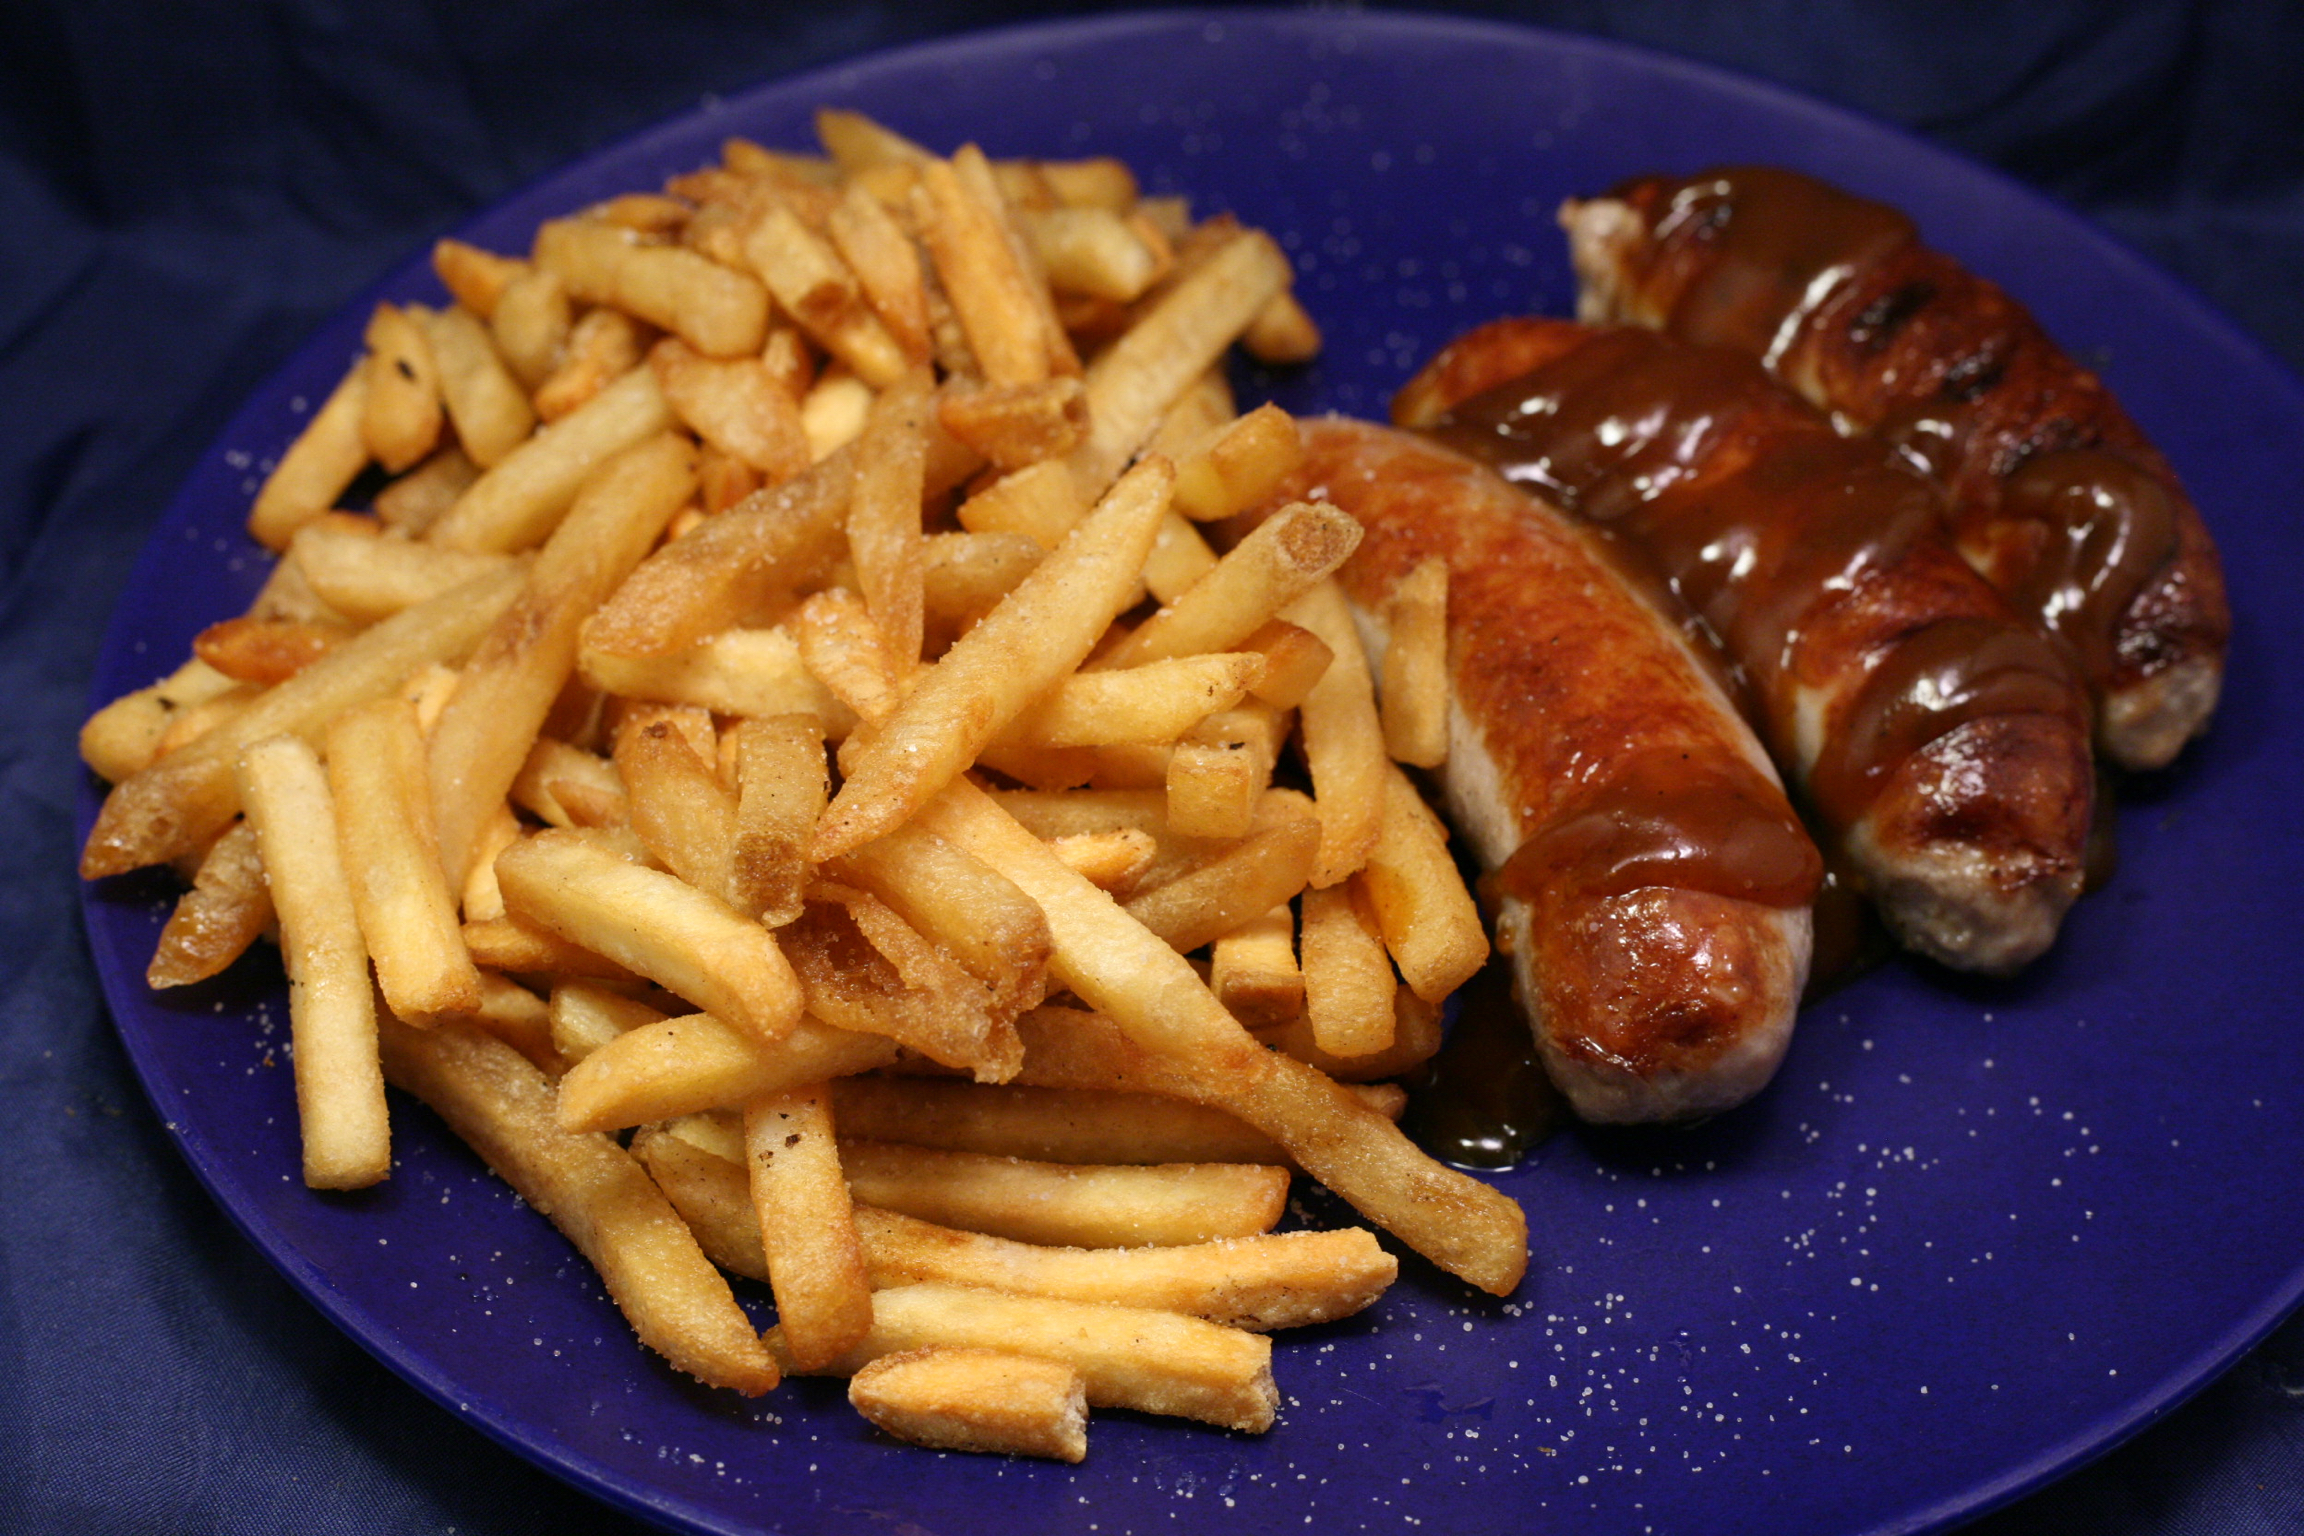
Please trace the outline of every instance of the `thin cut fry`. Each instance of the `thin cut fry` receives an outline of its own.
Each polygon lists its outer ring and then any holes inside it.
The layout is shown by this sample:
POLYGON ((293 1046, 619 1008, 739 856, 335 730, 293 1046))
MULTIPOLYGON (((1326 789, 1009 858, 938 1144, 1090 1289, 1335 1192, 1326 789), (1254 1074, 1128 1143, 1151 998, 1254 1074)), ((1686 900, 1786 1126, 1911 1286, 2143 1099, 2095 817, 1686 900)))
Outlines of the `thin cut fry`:
POLYGON ((370 454, 392 474, 408 469, 430 453, 438 440, 443 421, 438 368, 426 330, 417 314, 383 303, 375 309, 365 333, 367 382, 361 430, 370 454))
POLYGON ((1376 923, 1407 984, 1428 1003, 1440 1003, 1479 969, 1490 952, 1485 927, 1448 847, 1447 830, 1404 774, 1394 767, 1386 775, 1382 830, 1361 877, 1376 923))
POLYGON ((438 368, 440 395, 459 442, 472 461, 484 468, 496 464, 526 439, 536 420, 527 397, 498 354, 486 328, 465 308, 453 308, 441 312, 423 312, 420 318, 438 368))
POLYGON ((1360 525, 1330 504, 1297 502, 1264 521, 1187 591, 1168 604, 1099 661, 1105 667, 1131 666, 1159 658, 1231 650, 1339 567, 1360 542, 1360 525))
POLYGON ((592 1264, 644 1343, 699 1380, 754 1395, 773 1389, 780 1376, 724 1282, 702 1255, 689 1231, 632 1157, 605 1136, 565 1132, 553 1120, 553 1086, 511 1048, 471 1029, 451 1024, 422 1032, 386 1016, 381 1025, 385 1068, 394 1084, 422 1098, 526 1201, 551 1219, 592 1264))
POLYGON ((920 658, 924 627, 922 499, 925 491, 927 418, 933 386, 925 370, 903 375, 876 398, 857 448, 858 466, 847 521, 848 543, 859 586, 896 674, 907 675, 920 658))
POLYGON ((274 922, 274 908, 252 826, 243 820, 219 837, 200 863, 191 888, 179 899, 160 935, 146 974, 147 984, 155 989, 192 984, 218 974, 240 956, 274 922))
POLYGON ((1360 881, 1356 877, 1336 886, 1308 891, 1304 896, 1302 944, 1306 1015, 1316 1045, 1328 1055, 1350 1058, 1378 1053, 1393 1043, 1395 976, 1360 881))
POLYGON ((1208 1163, 1078 1166, 878 1142, 850 1141, 842 1150, 850 1186, 859 1202, 946 1225, 1039 1244, 1092 1247, 1174 1246, 1268 1231, 1285 1211, 1289 1172, 1269 1165, 1208 1163))
POLYGON ((852 1348, 870 1331, 873 1313, 870 1287, 860 1252, 827 1085, 820 1083, 756 1099, 744 1109, 744 1140, 747 1166, 784 1347, 797 1370, 814 1370, 852 1348))
POLYGON ((989 1350, 933 1348, 880 1357, 860 1369, 850 1381, 850 1401, 867 1420, 894 1437, 936 1449, 1037 1456, 1076 1464, 1085 1458, 1087 1405, 1084 1379, 1069 1365, 989 1350))
POLYGON ((311 746, 294 736, 277 736, 253 744, 239 757, 238 776, 279 919, 282 952, 289 976, 290 1014, 304 1181, 312 1188, 355 1189, 379 1182, 390 1173, 390 1139, 376 1039, 377 1026, 365 948, 337 845, 335 816, 323 770, 311 746))
POLYGON ((1306 981, 1296 959, 1293 912, 1284 902, 1216 939, 1211 954, 1210 986, 1226 1009, 1250 1029, 1291 1020, 1303 1009, 1306 981))
POLYGON ((1320 860, 1311 883, 1322 888, 1338 883, 1364 864, 1381 830, 1385 774, 1389 766, 1366 661, 1346 601, 1332 579, 1316 585, 1290 608, 1285 617, 1317 634, 1335 656, 1299 709, 1304 753, 1324 831, 1320 860))
POLYGON ((253 504, 247 525, 252 538, 274 550, 284 549, 298 526, 329 511, 371 458, 362 429, 368 386, 365 362, 355 364, 303 428, 266 479, 253 504))
POLYGON ((756 279, 680 247, 640 243, 630 232, 599 220, 565 219, 548 221, 538 229, 533 256, 538 266, 559 273, 573 297, 589 302, 608 303, 678 335, 707 356, 732 357, 759 353, 766 331, 769 297, 756 279))
POLYGON ((745 1103, 761 1096, 884 1066, 896 1058, 896 1044, 883 1038, 837 1030, 806 1019, 772 1046, 707 1014, 693 1014, 637 1027, 596 1049, 561 1080, 558 1119, 569 1130, 615 1130, 698 1111, 745 1103))
POLYGON ((1222 428, 1179 460, 1176 508, 1182 515, 1199 523, 1229 517, 1265 501, 1302 461, 1302 441, 1293 417, 1269 402, 1222 428))
POLYGON ((800 916, 808 873, 805 851, 829 795, 823 721, 815 715, 781 714, 743 722, 737 732, 739 798, 731 868, 731 897, 740 912, 758 915, 769 927, 781 927, 800 916))
POLYGON ((1419 562, 1396 586, 1387 605, 1386 641, 1381 666, 1381 716, 1387 748, 1394 760, 1425 768, 1437 768, 1447 756, 1448 699, 1446 603, 1449 565, 1436 555, 1419 562))
POLYGON ((671 411, 651 371, 637 368, 604 389, 584 407, 541 430, 480 477, 428 531, 430 540, 457 549, 510 553, 542 542, 567 512, 584 482, 606 460, 672 426, 671 411))
POLYGON ((480 978, 461 938, 455 900, 443 875, 433 831, 424 745, 413 704, 395 697, 371 701, 339 716, 327 733, 328 774, 342 854, 365 945, 374 960, 378 985, 393 1012, 420 1026, 442 1015, 480 1007, 480 978))

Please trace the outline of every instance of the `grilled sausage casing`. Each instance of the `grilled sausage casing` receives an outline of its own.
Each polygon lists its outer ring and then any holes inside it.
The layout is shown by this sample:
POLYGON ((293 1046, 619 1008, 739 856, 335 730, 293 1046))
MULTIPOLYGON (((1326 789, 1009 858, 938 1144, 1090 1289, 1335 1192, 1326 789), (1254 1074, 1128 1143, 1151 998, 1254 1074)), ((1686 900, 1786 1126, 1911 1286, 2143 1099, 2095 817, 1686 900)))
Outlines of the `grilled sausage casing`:
POLYGON ((1399 396, 1394 412, 1623 538, 1652 564, 1738 668, 1763 737, 1843 851, 1890 928, 1907 946, 1964 969, 2008 971, 2045 950, 2080 887, 2093 788, 2085 697, 2067 662, 1958 557, 1945 536, 1939 487, 1875 443, 1841 438, 1819 413, 1770 379, 1754 359, 1727 348, 1690 346, 1649 331, 1531 318, 1491 322, 1449 345, 1399 396))
POLYGON ((1332 418, 1304 423, 1306 461, 1280 499, 1325 498, 1362 522, 1365 538, 1340 575, 1372 645, 1383 644, 1381 616, 1395 582, 1427 556, 1449 563, 1449 754, 1439 776, 1449 814, 1489 871, 1499 947, 1508 953, 1547 1069, 1585 1119, 1632 1122, 1705 1114, 1736 1104, 1766 1083, 1784 1052, 1807 970, 1819 860, 1757 741, 1686 644, 1581 531, 1472 462, 1398 431, 1332 418))
POLYGON ((1902 213, 1783 169, 1739 166, 1682 180, 1648 177, 1562 210, 1581 284, 1579 315, 1589 321, 1625 321, 1748 352, 1849 428, 1895 443, 1947 485, 1961 554, 2074 659, 2096 695, 2098 746, 2127 768, 2162 767, 2206 724, 2219 694, 2230 623, 2220 563, 2204 524, 2170 468, 2099 380, 2067 355, 2005 291, 1923 244, 1902 213))

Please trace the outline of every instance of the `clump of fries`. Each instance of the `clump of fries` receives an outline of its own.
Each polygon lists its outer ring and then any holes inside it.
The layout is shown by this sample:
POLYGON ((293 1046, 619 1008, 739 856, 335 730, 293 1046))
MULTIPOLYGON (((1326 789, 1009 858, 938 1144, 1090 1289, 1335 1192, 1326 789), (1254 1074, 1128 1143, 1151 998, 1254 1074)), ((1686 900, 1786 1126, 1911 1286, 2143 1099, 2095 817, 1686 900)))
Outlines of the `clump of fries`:
POLYGON ((1374 1300, 1398 1267, 1367 1230, 1273 1233, 1293 1170, 1307 1171, 1442 1268, 1503 1294, 1525 1267, 1525 1221, 1512 1201, 1424 1156, 1397 1131, 1397 1075, 1436 1048, 1439 1006, 1488 949, 1438 822, 1398 767, 1444 753, 1444 567, 1402 583, 1378 679, 1332 573, 1360 531, 1329 505, 1270 511, 1219 556, 1201 527, 1263 508, 1300 453, 1294 422, 1271 406, 1235 417, 1221 365, 1235 341, 1272 361, 1307 357, 1319 341, 1269 237, 1139 193, 1116 161, 993 163, 971 146, 943 159, 854 114, 824 112, 822 158, 729 142, 722 164, 543 225, 526 259, 441 242, 434 263, 453 305, 379 307, 358 360, 261 488, 249 527, 282 557, 251 611, 202 633, 183 668, 90 719, 82 754, 113 786, 83 855, 88 878, 171 861, 190 879, 149 968, 156 988, 211 977, 274 925, 287 964, 305 1181, 350 1190, 388 1176, 387 1080, 420 1096, 592 1261, 643 1341, 703 1381, 757 1394, 788 1372, 843 1373, 871 1421, 923 1444, 1080 1458, 1086 1404, 1127 1406, 1261 1431, 1276 1410, 1266 1330, 1345 1316, 1374 1300), (763 1339, 720 1270, 767 1282, 780 1320, 763 1339), (373 464, 390 476, 365 514, 334 509, 373 464), (1310 793, 1272 782, 1294 738, 1310 793))

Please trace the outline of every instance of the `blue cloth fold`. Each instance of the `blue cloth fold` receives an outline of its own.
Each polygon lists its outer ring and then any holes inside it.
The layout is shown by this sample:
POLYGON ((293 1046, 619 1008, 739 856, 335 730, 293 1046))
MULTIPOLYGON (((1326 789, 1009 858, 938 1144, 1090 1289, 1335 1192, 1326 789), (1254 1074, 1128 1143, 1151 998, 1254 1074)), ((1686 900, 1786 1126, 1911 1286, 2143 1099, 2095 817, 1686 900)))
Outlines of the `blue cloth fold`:
MULTIPOLYGON (((443 228, 564 160, 714 94, 886 45, 1084 7, 943 0, 928 6, 767 7, 735 0, 644 0, 614 8, 541 0, 462 6, 320 0, 154 5, 17 0, 0 10, 0 694, 13 713, 0 753, 0 1089, 12 1115, 0 1197, 0 1526, 23 1532, 440 1530, 492 1535, 636 1529, 433 1407, 332 1330, 225 1221, 177 1159, 109 1029, 77 911, 70 807, 83 775, 71 748, 105 617, 148 530, 229 412, 325 316, 443 228)), ((2074 204, 2195 285, 2293 367, 2304 350, 2304 9, 2227 0, 2043 0, 2036 5, 1568 0, 1455 9, 1645 42, 1741 69, 1899 122, 2074 204)), ((2236 1536, 2304 1530, 2304 1323, 2292 1322, 2225 1378, 2105 1459, 1981 1523, 1993 1535, 2236 1536)))

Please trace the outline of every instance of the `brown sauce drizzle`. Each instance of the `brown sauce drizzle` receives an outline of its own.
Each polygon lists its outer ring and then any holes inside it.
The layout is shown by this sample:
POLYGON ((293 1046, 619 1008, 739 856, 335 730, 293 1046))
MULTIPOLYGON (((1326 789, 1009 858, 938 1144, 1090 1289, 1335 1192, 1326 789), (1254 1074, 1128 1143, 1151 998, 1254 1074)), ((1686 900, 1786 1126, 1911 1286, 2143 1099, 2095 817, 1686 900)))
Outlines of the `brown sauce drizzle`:
MULTIPOLYGON (((1780 391, 1750 357, 1721 348, 1688 346, 1649 331, 1601 331, 1554 361, 1460 404, 1434 428, 1434 436, 1498 468, 1507 478, 1540 488, 1580 516, 1621 532, 1652 557, 1676 595, 1701 617, 1774 707, 1761 710, 1763 728, 1784 748, 1790 726, 1782 719, 1803 626, 1817 604, 1944 533, 1941 495, 1928 480, 1865 441, 1844 439, 1780 391)), ((1810 792, 1832 827, 1857 820, 1886 776, 1926 743, 1983 714, 2068 709, 2064 668, 2035 638, 1991 620, 1963 620, 1900 642, 1870 681, 1810 774, 1810 792)))
POLYGON ((2003 589, 2020 611, 2036 615, 2047 632, 2070 650, 2091 678, 2108 677, 2114 665, 2113 635, 2119 620, 2148 580, 2175 558, 2178 540, 2177 503, 2159 478, 2123 456, 2096 447, 2040 453, 2015 470, 2003 484, 1998 520, 2038 526, 2035 560, 2002 576, 2003 589))
POLYGON ((1413 1077, 1403 1127, 1412 1140, 1439 1159, 1462 1166, 1486 1169, 1513 1168, 1570 1118, 1568 1106, 1540 1065, 1530 1025, 1514 1000, 1510 961, 1499 954, 1457 992, 1458 1013, 1443 1048, 1413 1077))
POLYGON ((1705 173, 1676 186, 1657 224, 1658 244, 1698 243, 1718 253, 1716 259, 1675 299, 1669 328, 1689 340, 1731 346, 1774 363, 1792 343, 1803 323, 1865 266, 1917 238, 1915 225, 1896 209, 1850 195, 1807 177, 1771 167, 1731 167, 1705 173))
POLYGON ((1682 753, 1652 753, 1634 759, 1581 803, 1534 834, 1482 883, 1490 893, 1533 900, 1542 892, 1572 891, 1595 898, 1618 895, 1645 887, 1668 885, 1781 908, 1805 907, 1813 898, 1823 874, 1821 855, 1789 812, 1781 791, 1748 764, 1695 764, 1682 753))
POLYGON ((1896 947, 1843 854, 1836 847, 1825 855, 1825 873, 1812 911, 1814 942, 1811 961, 1802 996, 1803 1006, 1847 985, 1882 963, 1894 952, 1896 947))

